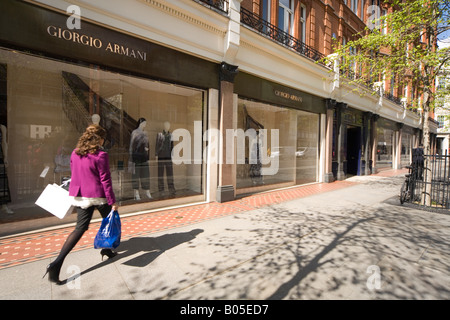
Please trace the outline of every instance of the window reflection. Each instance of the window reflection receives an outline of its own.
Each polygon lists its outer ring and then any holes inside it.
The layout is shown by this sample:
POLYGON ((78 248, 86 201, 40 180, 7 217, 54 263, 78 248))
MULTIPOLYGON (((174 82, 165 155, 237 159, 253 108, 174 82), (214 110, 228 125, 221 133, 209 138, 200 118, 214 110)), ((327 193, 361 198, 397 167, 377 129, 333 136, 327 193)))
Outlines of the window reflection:
MULTIPOLYGON (((108 134, 104 147, 109 153, 111 170, 116 198, 123 204, 144 203, 203 194, 203 163, 185 162, 172 165, 170 156, 157 154, 158 135, 166 136, 178 129, 185 130, 194 137, 194 122, 203 123, 205 91, 109 72, 94 67, 90 68, 0 49, 0 63, 7 72, 2 72, 2 79, 7 85, 5 102, 2 106, 8 131, 9 159, 8 175, 11 198, 11 206, 18 210, 36 210, 35 201, 48 183, 59 183, 70 178, 70 155, 80 135, 90 123, 98 123, 106 129, 108 134), (144 182, 136 186, 136 162, 130 157, 130 147, 133 131, 137 129, 141 118, 147 120, 142 132, 148 140, 146 146, 138 145, 147 154, 144 162, 141 157, 138 167, 144 182)), ((178 141, 167 144, 164 139, 163 146, 170 149, 177 145, 178 141)))
POLYGON ((253 147, 249 137, 246 138, 245 149, 246 164, 237 164, 237 171, 236 178, 237 188, 243 188, 256 187, 264 185, 283 184, 287 185, 302 184, 317 181, 319 128, 319 115, 297 110, 279 107, 239 98, 237 128, 245 131, 250 128, 267 130, 267 148, 257 148, 253 147), (278 169, 276 174, 262 175, 261 168, 269 167, 270 163, 265 164, 261 162, 253 163, 249 160, 256 158, 251 153, 256 151, 260 153, 265 152, 271 161, 278 161, 278 169), (274 144, 270 137, 271 130, 277 130, 279 138, 278 145, 274 144))

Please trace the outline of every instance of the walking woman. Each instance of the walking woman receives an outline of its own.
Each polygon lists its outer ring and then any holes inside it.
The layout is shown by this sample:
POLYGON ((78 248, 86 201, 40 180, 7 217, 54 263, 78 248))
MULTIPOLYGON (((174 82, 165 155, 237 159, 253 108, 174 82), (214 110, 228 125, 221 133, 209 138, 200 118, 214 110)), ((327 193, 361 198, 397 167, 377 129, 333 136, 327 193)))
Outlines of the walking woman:
MULTIPOLYGON (((80 138, 75 149, 72 153, 70 162, 72 175, 69 190, 69 196, 73 197, 73 204, 76 208, 77 214, 77 221, 75 229, 67 238, 58 256, 53 262, 48 265, 45 275, 49 273, 49 281, 60 285, 59 274, 65 258, 74 247, 88 228, 95 209, 98 210, 103 218, 107 216, 111 210, 118 210, 112 184, 109 165, 109 157, 102 147, 106 137, 106 131, 99 125, 94 124, 89 126, 80 138)), ((105 254, 108 258, 114 257, 117 253, 109 249, 104 249, 101 251, 102 259, 105 254)))

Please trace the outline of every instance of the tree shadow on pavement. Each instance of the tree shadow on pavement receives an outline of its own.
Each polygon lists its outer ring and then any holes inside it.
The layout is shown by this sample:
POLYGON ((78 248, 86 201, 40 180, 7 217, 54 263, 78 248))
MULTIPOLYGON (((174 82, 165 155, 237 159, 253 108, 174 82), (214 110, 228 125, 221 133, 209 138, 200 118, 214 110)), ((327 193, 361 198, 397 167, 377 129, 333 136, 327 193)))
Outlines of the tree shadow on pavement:
POLYGON ((81 275, 83 275, 112 263, 116 262, 119 260, 125 260, 131 256, 138 255, 126 261, 122 264, 135 267, 144 267, 150 264, 159 256, 165 252, 183 243, 191 241, 197 237, 201 233, 205 231, 201 229, 194 229, 188 232, 172 233, 165 234, 157 237, 134 237, 121 242, 120 246, 115 250, 119 253, 116 257, 109 259, 81 272, 81 275))
MULTIPOLYGON (((438 266, 448 274, 450 273, 449 257, 444 255, 450 252, 442 246, 444 239, 450 239, 444 234, 448 228, 448 219, 446 227, 436 229, 434 219, 424 213, 391 206, 365 207, 361 206, 342 214, 329 214, 327 219, 321 218, 320 214, 314 215, 315 224, 305 223, 290 226, 286 224, 282 225, 287 239, 280 248, 279 263, 274 265, 272 277, 279 277, 281 281, 273 286, 272 293, 267 295, 265 299, 392 299, 446 299, 450 297, 450 292, 444 280, 445 276, 439 280, 435 278, 436 272, 429 267, 436 266, 438 261, 430 261, 429 265, 422 264, 424 254, 430 246, 439 247, 439 257, 448 263, 443 267, 444 262, 440 261, 438 266), (372 265, 379 269, 380 285, 374 288, 370 282, 372 274, 367 271, 372 265)), ((286 211, 282 206, 272 207, 268 218, 279 225, 280 219, 273 218, 279 215, 293 214, 292 209, 286 211)))
POLYGON ((364 218, 366 219, 361 219, 353 223, 341 232, 337 232, 332 240, 325 246, 311 259, 305 263, 304 263, 302 255, 292 249, 288 249, 294 256, 298 271, 287 281, 281 284, 266 300, 279 300, 288 297, 291 290, 299 285, 303 279, 304 279, 312 272, 318 269, 322 266, 333 262, 333 258, 324 260, 324 259, 330 252, 334 250, 350 231, 360 224, 371 220, 371 218, 364 218))
POLYGON ((234 216, 241 221, 228 228, 218 237, 212 236, 207 239, 217 255, 221 252, 224 261, 233 261, 233 265, 213 270, 194 286, 188 284, 189 290, 174 288, 168 297, 174 299, 372 299, 450 299, 447 276, 450 272, 449 253, 447 245, 450 217, 443 221, 420 212, 383 204, 371 206, 354 206, 350 209, 334 209, 332 204, 319 209, 281 205, 268 206, 257 213, 234 216), (380 270, 380 286, 370 280, 375 274, 367 272, 374 266, 380 270), (431 246, 429 261, 423 261, 427 251, 431 246), (436 273, 434 268, 437 264, 444 272, 436 273))

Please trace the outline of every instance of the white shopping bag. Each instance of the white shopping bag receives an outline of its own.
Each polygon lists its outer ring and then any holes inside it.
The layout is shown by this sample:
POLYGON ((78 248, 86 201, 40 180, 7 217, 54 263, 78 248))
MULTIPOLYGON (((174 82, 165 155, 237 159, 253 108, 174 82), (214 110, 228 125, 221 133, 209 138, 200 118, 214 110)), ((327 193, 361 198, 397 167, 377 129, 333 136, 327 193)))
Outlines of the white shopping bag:
POLYGON ((44 190, 40 196, 35 203, 37 205, 61 219, 62 219, 73 211, 74 207, 71 203, 71 200, 69 196, 69 192, 56 184, 49 184, 44 190))

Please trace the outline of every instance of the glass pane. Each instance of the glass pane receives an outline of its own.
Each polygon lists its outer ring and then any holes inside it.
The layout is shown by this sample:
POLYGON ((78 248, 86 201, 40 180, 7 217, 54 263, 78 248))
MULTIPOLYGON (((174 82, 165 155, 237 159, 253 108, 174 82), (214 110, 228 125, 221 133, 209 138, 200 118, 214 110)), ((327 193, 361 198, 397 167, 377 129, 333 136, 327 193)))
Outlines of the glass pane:
POLYGON ((284 5, 285 7, 290 8, 290 0, 280 0, 280 4, 284 5))
POLYGON ((7 126, 9 146, 8 150, 9 164, 7 171, 11 201, 9 205, 19 214, 39 216, 38 208, 33 204, 47 184, 60 183, 71 176, 70 156, 80 136, 89 124, 97 122, 107 130, 108 134, 104 147, 109 154, 111 174, 116 198, 122 205, 203 194, 202 163, 194 164, 194 132, 202 132, 203 111, 205 96, 204 91, 149 80, 56 61, 6 50, 0 50, 0 56, 1 76, 7 85, 5 117, 2 121, 7 126), (139 125, 139 119, 145 119, 145 124, 139 125), (191 145, 181 143, 188 140, 192 141, 191 145), (170 134, 175 140, 170 143, 170 134))
POLYGON ((281 30, 285 31, 286 26, 285 23, 285 10, 281 7, 279 7, 278 25, 278 26, 281 30))
POLYGON ((263 0, 262 3, 262 18, 267 21, 269 21, 269 0, 263 0))
POLYGON ((379 127, 377 129, 377 140, 378 138, 376 168, 388 167, 392 167, 393 155, 393 142, 394 132, 393 130, 379 127))
POLYGON ((319 115, 301 111, 297 111, 297 138, 296 161, 296 184, 303 184, 317 181, 318 146, 319 136, 318 138, 319 126, 319 115))
POLYGON ((401 166, 405 166, 410 164, 412 147, 412 137, 411 135, 406 133, 402 133, 401 152, 401 166))
MULTIPOLYGON (((311 113, 264 104, 257 102, 239 99, 238 112, 238 128, 246 133, 245 143, 239 150, 244 153, 245 163, 237 162, 237 188, 244 188, 281 183, 291 185, 317 181, 317 169, 319 116, 311 113), (267 139, 266 148, 263 143, 259 148, 252 148, 251 137, 248 133, 252 128, 266 135, 267 139), (271 168, 278 168, 268 174, 262 174, 261 168, 271 168), (251 163, 255 155, 261 157, 262 161, 251 163), (273 140, 272 131, 277 131, 278 141, 273 140), (269 163, 264 163, 264 155, 269 159, 269 163)), ((261 135, 254 136, 258 139, 261 135)))

